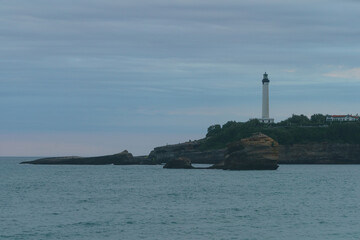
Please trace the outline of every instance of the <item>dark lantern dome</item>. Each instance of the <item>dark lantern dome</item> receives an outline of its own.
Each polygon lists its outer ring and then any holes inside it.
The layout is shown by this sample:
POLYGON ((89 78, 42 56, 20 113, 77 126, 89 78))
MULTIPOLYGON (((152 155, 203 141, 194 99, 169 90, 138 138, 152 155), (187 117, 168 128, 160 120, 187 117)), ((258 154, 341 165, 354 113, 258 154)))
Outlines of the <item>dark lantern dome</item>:
POLYGON ((262 81, 263 85, 266 81, 268 84, 270 82, 268 78, 268 74, 266 72, 263 74, 263 79, 262 81))

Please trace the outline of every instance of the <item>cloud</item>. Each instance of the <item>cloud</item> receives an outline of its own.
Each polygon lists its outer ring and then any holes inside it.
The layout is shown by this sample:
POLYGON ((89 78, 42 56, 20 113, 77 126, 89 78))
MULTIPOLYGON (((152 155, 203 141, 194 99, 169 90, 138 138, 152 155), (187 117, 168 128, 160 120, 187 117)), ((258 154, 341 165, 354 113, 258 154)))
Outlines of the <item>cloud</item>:
POLYGON ((179 133, 128 133, 85 133, 25 133, 0 135, 0 151, 3 156, 41 156, 45 157, 54 156, 90 156, 114 154, 122 151, 127 150, 136 156, 139 155, 148 155, 155 147, 170 144, 174 144, 187 141, 190 139, 194 140, 204 137, 206 129, 201 133, 191 133, 187 132, 179 133))
POLYGON ((294 73, 297 71, 294 69, 286 69, 282 71, 284 71, 285 72, 290 73, 294 73))
POLYGON ((348 69, 344 70, 340 70, 334 71, 324 74, 324 76, 335 78, 343 78, 348 79, 359 80, 360 78, 360 67, 358 67, 356 68, 348 69))
POLYGON ((239 106, 227 107, 216 107, 196 108, 180 109, 172 110, 168 111, 167 114, 177 116, 185 116, 183 115, 192 116, 199 116, 210 117, 219 116, 223 115, 232 116, 236 118, 246 118, 249 114, 249 113, 253 111, 253 105, 249 106, 242 106, 241 110, 239 106))
MULTIPOLYGON (((311 104, 306 103, 302 109, 314 109, 315 101, 326 99, 328 106, 334 106, 333 94, 347 82, 343 90, 352 97, 356 94, 353 86, 359 82, 359 69, 352 64, 359 62, 359 34, 358 2, 320 0, 316 1, 260 0, 172 0, 121 0, 65 0, 59 1, 37 0, 1 1, 0 16, 0 85, 1 133, 62 131, 79 132, 109 132, 121 130, 128 132, 181 132, 188 128, 195 132, 216 122, 223 123, 229 120, 244 120, 257 116, 260 111, 262 74, 266 71, 270 74, 272 100, 279 103, 291 101, 294 107, 304 103, 304 94, 311 104), (333 68, 340 65, 344 68, 333 68)), ((288 108, 295 108, 285 106, 283 115, 288 108)))

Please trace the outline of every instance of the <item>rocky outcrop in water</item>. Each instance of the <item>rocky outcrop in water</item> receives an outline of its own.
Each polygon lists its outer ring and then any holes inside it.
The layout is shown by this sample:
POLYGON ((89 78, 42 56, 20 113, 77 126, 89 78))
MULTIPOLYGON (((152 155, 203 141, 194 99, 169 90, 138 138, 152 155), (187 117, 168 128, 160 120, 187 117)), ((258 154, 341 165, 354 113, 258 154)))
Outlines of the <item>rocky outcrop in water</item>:
POLYGON ((199 146, 203 143, 204 139, 195 141, 191 141, 184 143, 164 146, 158 147, 153 150, 149 155, 148 158, 151 159, 155 162, 160 163, 166 163, 174 159, 181 157, 191 159, 191 163, 203 164, 201 163, 208 164, 215 164, 221 162, 224 158, 226 153, 226 149, 212 150, 201 150, 199 146))
POLYGON ((223 163, 217 164, 211 168, 216 168, 228 170, 274 170, 278 168, 279 150, 279 146, 277 142, 271 138, 263 134, 259 133, 247 138, 241 139, 241 140, 230 144, 227 149, 227 154, 223 163))
POLYGON ((120 153, 112 155, 101 156, 95 157, 79 157, 75 156, 61 157, 45 158, 39 159, 32 161, 22 162, 22 164, 51 164, 58 165, 62 164, 63 165, 67 164, 76 165, 105 165, 109 164, 120 165, 133 165, 144 164, 149 165, 154 163, 145 157, 132 157, 134 156, 126 150, 120 153))
POLYGON ((165 164, 163 168, 181 169, 191 169, 194 167, 191 164, 191 160, 187 158, 179 157, 180 158, 173 159, 169 161, 165 164))

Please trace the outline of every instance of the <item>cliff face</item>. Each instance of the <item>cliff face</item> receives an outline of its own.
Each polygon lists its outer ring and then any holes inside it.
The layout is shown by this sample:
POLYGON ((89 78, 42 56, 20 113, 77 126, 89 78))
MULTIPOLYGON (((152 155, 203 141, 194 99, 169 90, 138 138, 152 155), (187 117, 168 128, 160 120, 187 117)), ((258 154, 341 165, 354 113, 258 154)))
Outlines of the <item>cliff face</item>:
POLYGON ((330 143, 310 143, 308 144, 304 144, 284 145, 280 146, 280 150, 279 161, 280 164, 360 164, 360 144, 352 144, 330 143))
POLYGON ((240 141, 232 143, 228 147, 228 154, 225 158, 223 169, 236 170, 274 170, 278 168, 277 164, 279 157, 279 144, 271 138, 263 134, 259 133, 247 138, 241 139, 240 141))
POLYGON ((148 158, 158 163, 166 163, 172 160, 180 157, 185 158, 191 159, 191 163, 198 163, 215 164, 220 162, 224 160, 224 157, 226 153, 226 149, 215 150, 203 151, 199 149, 200 145, 205 140, 201 140, 195 141, 178 144, 172 145, 163 146, 155 148, 149 155, 148 158))
MULTIPOLYGON (((118 154, 95 157, 76 157, 74 156, 64 157, 44 158, 32 161, 22 162, 29 164, 81 164, 100 165, 104 164, 125 165, 143 164, 146 165, 165 163, 178 158, 185 158, 190 159, 192 163, 218 164, 213 168, 223 168, 226 155, 233 152, 240 143, 247 145, 247 150, 254 149, 247 152, 248 158, 256 159, 259 154, 266 150, 266 145, 273 144, 270 140, 268 142, 265 138, 256 140, 248 138, 249 139, 243 139, 236 143, 230 144, 228 149, 211 150, 205 151, 200 150, 201 143, 206 139, 178 144, 159 147, 155 148, 148 156, 143 156, 133 157, 131 153, 124 151, 118 154)), ((283 145, 277 146, 278 150, 279 164, 360 164, 360 144, 323 143, 310 143, 306 144, 283 145)), ((245 153, 238 150, 233 155, 234 159, 236 154, 241 154, 237 157, 245 153)))
MULTIPOLYGON (((323 143, 309 143, 307 144, 279 145, 279 164, 360 164, 360 144, 323 143)), ((152 159, 158 163, 166 163, 174 158, 183 157, 191 159, 191 163, 196 163, 217 164, 223 162, 227 153, 227 149, 200 151, 199 147, 203 140, 165 146, 155 148, 147 158, 152 159)))

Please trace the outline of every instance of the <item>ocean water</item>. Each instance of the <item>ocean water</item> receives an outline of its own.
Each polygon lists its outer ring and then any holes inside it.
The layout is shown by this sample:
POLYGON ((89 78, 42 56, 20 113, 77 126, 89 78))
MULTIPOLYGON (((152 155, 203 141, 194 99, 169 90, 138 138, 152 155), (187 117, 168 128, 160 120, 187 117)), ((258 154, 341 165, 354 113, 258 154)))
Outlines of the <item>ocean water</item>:
POLYGON ((2 158, 0 160, 0 239, 50 240, 55 239, 193 239, 287 239, 360 239, 360 165, 282 165, 275 171, 184 170, 162 169, 162 166, 77 166, 19 165, 25 158, 2 158))

